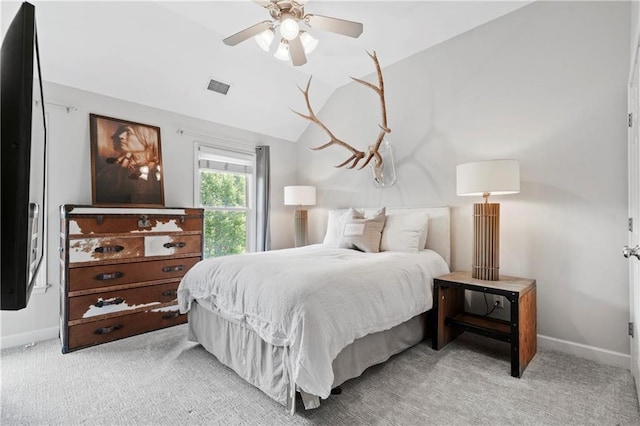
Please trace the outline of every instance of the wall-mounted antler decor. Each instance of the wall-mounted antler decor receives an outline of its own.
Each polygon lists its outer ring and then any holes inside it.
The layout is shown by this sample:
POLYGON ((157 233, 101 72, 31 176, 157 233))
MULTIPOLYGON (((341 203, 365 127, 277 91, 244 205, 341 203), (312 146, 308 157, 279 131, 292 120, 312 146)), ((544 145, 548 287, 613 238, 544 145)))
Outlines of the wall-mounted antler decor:
POLYGON ((355 81, 369 87, 379 95, 382 112, 382 121, 376 142, 368 147, 366 152, 357 149, 338 138, 318 119, 311 106, 309 98, 309 90, 312 77, 310 77, 305 89, 298 87, 303 94, 309 113, 308 115, 292 110, 296 114, 314 123, 326 132, 329 137, 329 142, 317 147, 311 147, 312 150, 322 150, 333 145, 338 145, 347 149, 352 154, 349 158, 335 167, 339 168, 345 166, 349 169, 353 169, 364 159, 358 170, 370 165, 376 185, 380 187, 392 186, 395 182, 396 178, 392 152, 388 141, 384 136, 392 131, 387 126, 387 120, 383 78, 378 59, 375 52, 367 53, 374 61, 378 77, 379 86, 354 77, 350 77, 355 81))

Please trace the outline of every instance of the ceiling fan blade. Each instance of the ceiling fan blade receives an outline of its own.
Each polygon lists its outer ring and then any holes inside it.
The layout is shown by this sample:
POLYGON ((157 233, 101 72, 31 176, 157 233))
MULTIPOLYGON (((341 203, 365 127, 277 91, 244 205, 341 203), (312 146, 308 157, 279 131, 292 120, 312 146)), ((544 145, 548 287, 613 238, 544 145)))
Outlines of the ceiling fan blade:
POLYGON ((307 61, 303 46, 299 36, 289 41, 289 51, 291 58, 293 66, 299 66, 304 65, 307 61))
POLYGON ((270 28, 273 22, 267 20, 254 25, 243 30, 224 39, 223 42, 227 45, 234 46, 241 42, 258 34, 270 28))
POLYGON ((307 22, 310 27, 324 30, 336 33, 355 38, 359 37, 363 31, 363 24, 357 22, 319 15, 307 14, 304 18, 305 22, 307 22))

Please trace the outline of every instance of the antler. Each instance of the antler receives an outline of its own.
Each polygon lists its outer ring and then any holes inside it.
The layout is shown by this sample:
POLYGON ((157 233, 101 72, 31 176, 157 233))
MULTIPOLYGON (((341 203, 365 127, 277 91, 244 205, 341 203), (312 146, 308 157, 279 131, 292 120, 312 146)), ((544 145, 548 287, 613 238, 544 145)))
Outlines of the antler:
POLYGON ((370 88, 376 92, 379 96, 381 104, 382 122, 378 136, 375 144, 368 147, 368 154, 364 164, 360 167, 361 169, 368 165, 371 159, 375 158, 376 162, 374 165, 374 169, 376 177, 376 181, 380 181, 381 177, 383 162, 382 158, 379 153, 379 148, 384 138, 385 134, 391 133, 391 129, 387 127, 386 105, 384 91, 384 83, 380 65, 374 50, 373 54, 366 52, 374 61, 378 77, 379 87, 363 80, 351 76, 353 80, 370 88))
POLYGON ((375 52, 372 53, 366 52, 374 61, 376 67, 379 83, 379 87, 357 78, 351 77, 354 81, 358 82, 372 89, 379 95, 382 108, 382 122, 376 142, 368 147, 367 152, 360 151, 349 144, 336 137, 316 116, 311 106, 309 99, 309 91, 311 80, 311 76, 308 82, 305 89, 298 87, 304 96, 309 113, 308 115, 292 110, 296 114, 316 124, 326 132, 329 137, 329 141, 321 146, 315 147, 311 147, 312 150, 322 150, 332 145, 338 145, 343 147, 350 151, 352 155, 345 161, 335 167, 339 168, 349 164, 348 168, 353 170, 364 157, 365 161, 358 169, 366 167, 375 158, 374 168, 376 179, 379 183, 381 179, 383 160, 379 152, 379 148, 384 138, 384 135, 392 131, 387 127, 386 107, 384 93, 384 84, 381 69, 375 52))
POLYGON ((354 168, 365 155, 365 153, 356 149, 349 144, 336 137, 316 116, 310 103, 309 96, 309 90, 312 77, 310 77, 305 89, 298 87, 303 94, 310 115, 306 115, 292 109, 294 113, 316 124, 326 132, 330 139, 329 142, 318 147, 311 147, 312 150, 321 150, 335 144, 342 146, 350 151, 352 154, 350 158, 335 167, 342 167, 351 162, 352 163, 348 168, 354 168))

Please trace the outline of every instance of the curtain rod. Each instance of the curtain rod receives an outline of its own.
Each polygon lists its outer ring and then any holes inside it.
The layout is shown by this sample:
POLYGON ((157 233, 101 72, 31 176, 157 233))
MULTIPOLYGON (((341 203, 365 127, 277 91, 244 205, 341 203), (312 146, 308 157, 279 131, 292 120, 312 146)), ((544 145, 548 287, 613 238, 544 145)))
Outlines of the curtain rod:
MULTIPOLYGON (((74 106, 65 105, 57 103, 46 101, 43 104, 56 107, 64 109, 66 109, 67 113, 78 110, 78 108, 74 106)), ((38 105, 42 102, 41 101, 37 99, 33 101, 38 105)))
POLYGON ((256 145, 254 145, 244 142, 236 140, 230 139, 226 139, 210 135, 200 133, 185 129, 177 128, 177 133, 182 136, 186 135, 209 140, 223 145, 217 147, 226 149, 231 150, 235 149, 242 153, 254 153, 256 145))

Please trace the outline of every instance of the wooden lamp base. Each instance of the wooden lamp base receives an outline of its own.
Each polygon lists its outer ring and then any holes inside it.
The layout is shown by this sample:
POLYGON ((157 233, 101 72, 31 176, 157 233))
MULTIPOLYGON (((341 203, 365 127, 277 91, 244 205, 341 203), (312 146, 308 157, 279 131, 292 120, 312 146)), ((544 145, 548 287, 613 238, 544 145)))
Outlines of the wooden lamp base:
POLYGON ((486 202, 474 204, 474 233, 472 274, 472 278, 494 281, 499 281, 499 203, 490 203, 486 202))

